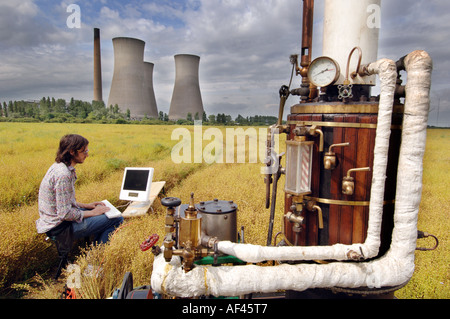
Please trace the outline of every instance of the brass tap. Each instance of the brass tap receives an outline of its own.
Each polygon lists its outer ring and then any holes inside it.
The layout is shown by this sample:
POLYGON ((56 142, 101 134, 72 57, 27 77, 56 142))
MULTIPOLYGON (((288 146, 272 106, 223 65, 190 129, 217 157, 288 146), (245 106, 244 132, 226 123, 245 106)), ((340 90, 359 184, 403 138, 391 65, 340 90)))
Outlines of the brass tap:
POLYGON ((313 208, 314 211, 317 211, 318 217, 318 225, 319 229, 323 229, 323 215, 322 210, 319 205, 314 205, 313 208))
POLYGON ((310 127, 309 131, 309 135, 314 136, 315 136, 319 135, 320 139, 319 144, 319 152, 323 152, 324 144, 324 138, 322 130, 316 127, 316 125, 314 125, 310 127))
POLYGON ((311 200, 312 201, 306 201, 305 207, 308 211, 313 212, 317 212, 318 220, 318 225, 319 229, 323 229, 323 215, 322 210, 320 206, 316 205, 316 202, 311 200))
POLYGON ((348 146, 351 144, 347 142, 348 143, 344 143, 334 144, 330 146, 328 152, 327 151, 324 155, 324 169, 329 170, 331 170, 335 168, 336 167, 336 163, 337 161, 335 152, 334 152, 331 150, 335 147, 343 147, 348 146))
POLYGON ((192 270, 195 256, 195 254, 194 250, 192 246, 192 242, 191 241, 187 241, 183 250, 182 256, 183 260, 183 268, 185 272, 190 272, 188 271, 192 270))
POLYGON ((362 168, 355 168, 348 170, 347 175, 347 176, 343 178, 342 185, 342 193, 346 195, 353 195, 354 193, 354 178, 350 176, 350 173, 355 172, 366 171, 370 171, 370 167, 366 167, 362 168))
POLYGON ((285 217, 288 221, 299 224, 302 224, 304 220, 304 217, 297 215, 290 211, 285 214, 285 217))

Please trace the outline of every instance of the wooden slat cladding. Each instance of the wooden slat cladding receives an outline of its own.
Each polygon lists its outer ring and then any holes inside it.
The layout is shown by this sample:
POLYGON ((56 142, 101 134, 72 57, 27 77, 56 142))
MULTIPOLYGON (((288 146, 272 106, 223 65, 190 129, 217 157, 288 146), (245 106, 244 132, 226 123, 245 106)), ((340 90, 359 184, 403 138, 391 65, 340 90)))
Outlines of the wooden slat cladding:
MULTIPOLYGON (((316 203, 323 209, 324 229, 318 229, 317 213, 303 210, 301 215, 306 219, 297 238, 292 230, 292 224, 286 221, 284 229, 289 242, 307 246, 362 243, 366 240, 368 226, 370 194, 371 189, 375 139, 377 118, 377 114, 290 114, 287 119, 291 129, 288 139, 293 139, 293 130, 296 125, 292 123, 313 122, 320 128, 320 122, 328 123, 321 128, 324 134, 324 153, 333 144, 349 142, 349 146, 333 148, 337 158, 337 165, 335 169, 328 171, 323 168, 323 153, 319 153, 319 137, 306 137, 314 142, 311 193, 308 197, 313 198, 323 199, 322 203, 316 203), (371 171, 353 172, 350 176, 354 177, 355 187, 353 195, 342 195, 342 181, 349 169, 370 167, 371 171), (361 205, 353 205, 354 202, 365 203, 361 205), (334 203, 325 203, 332 199, 334 203)), ((386 242, 390 242, 390 235, 392 228, 390 221, 393 214, 394 206, 392 202, 395 198, 395 190, 392 186, 396 179, 401 129, 392 130, 387 176, 385 200, 390 201, 384 207, 383 230, 386 242)), ((292 197, 286 194, 285 211, 289 211, 292 201, 292 197)), ((401 115, 396 115, 392 125, 401 126, 401 115)))

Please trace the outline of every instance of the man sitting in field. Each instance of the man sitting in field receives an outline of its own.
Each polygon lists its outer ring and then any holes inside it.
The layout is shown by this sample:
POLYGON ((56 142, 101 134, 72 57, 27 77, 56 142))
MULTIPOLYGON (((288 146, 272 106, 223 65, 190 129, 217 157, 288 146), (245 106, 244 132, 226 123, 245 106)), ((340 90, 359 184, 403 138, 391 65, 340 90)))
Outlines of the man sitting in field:
POLYGON ((60 142, 55 162, 49 169, 41 183, 39 191, 39 210, 40 218, 36 221, 36 225, 38 233, 47 233, 48 236, 56 236, 64 232, 69 233, 67 240, 71 243, 72 238, 76 239, 94 235, 95 242, 100 243, 107 243, 109 234, 124 221, 122 217, 113 218, 109 219, 105 214, 110 209, 101 202, 94 202, 89 204, 77 203, 75 197, 75 182, 77 178, 75 167, 78 164, 82 164, 88 156, 88 140, 80 135, 72 134, 63 136, 60 142))

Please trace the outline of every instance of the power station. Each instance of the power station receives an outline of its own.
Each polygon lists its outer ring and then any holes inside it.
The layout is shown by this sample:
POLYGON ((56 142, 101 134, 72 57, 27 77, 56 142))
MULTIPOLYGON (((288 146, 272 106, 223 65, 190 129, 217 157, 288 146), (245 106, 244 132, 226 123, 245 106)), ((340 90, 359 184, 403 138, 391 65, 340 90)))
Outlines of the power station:
MULTIPOLYGON (((139 39, 126 37, 117 37, 112 39, 114 51, 114 69, 107 107, 118 105, 121 112, 125 113, 129 110, 131 119, 140 120, 144 118, 158 118, 158 111, 153 82, 154 63, 144 61, 145 42, 139 39)), ((199 70, 200 56, 188 54, 178 54, 174 56, 175 62, 175 80, 169 112, 169 119, 174 121, 187 118, 190 113, 193 120, 197 115, 200 120, 204 112, 199 80, 199 70)), ((94 101, 102 101, 101 53, 100 48, 100 32, 99 28, 94 28, 94 101)))
POLYGON ((175 82, 170 106, 169 115, 169 119, 172 120, 186 119, 190 112, 193 120, 196 115, 201 119, 204 111, 199 82, 199 69, 200 57, 195 55, 185 54, 178 54, 174 56, 175 62, 175 68, 176 72, 175 77, 175 82))
POLYGON ((117 104, 123 114, 129 109, 131 119, 142 119, 146 117, 157 117, 158 112, 153 90, 152 77, 153 67, 144 62, 144 52, 145 42, 139 39, 124 37, 118 37, 113 39, 114 55, 114 70, 109 97, 107 105, 108 106, 117 104), (151 93, 147 91, 151 89, 151 93))

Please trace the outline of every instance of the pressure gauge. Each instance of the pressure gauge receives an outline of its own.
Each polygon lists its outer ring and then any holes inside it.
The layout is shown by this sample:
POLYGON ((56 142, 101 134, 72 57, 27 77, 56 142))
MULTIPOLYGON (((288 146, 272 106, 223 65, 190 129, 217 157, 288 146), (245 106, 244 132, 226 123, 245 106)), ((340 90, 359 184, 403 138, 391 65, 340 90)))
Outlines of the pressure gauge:
POLYGON ((318 87, 325 87, 330 85, 336 82, 340 75, 340 68, 337 62, 331 58, 324 56, 319 57, 312 61, 309 67, 307 75, 311 83, 318 87))

